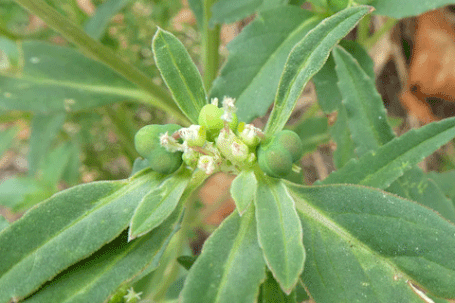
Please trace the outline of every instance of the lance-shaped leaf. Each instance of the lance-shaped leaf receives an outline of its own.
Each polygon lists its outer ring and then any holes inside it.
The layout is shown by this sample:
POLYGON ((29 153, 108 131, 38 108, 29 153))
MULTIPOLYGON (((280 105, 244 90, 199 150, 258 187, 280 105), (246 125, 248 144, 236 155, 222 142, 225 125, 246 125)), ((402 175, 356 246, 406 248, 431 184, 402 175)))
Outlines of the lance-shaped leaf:
POLYGON ((214 232, 204 244, 201 254, 191 268, 181 294, 181 301, 185 303, 216 302, 220 303, 241 302, 255 302, 259 289, 259 285, 265 278, 265 265, 261 250, 258 243, 253 204, 248 209, 241 218, 237 212, 232 213, 214 232))
POLYGON ((266 135, 271 135, 283 129, 295 106, 297 99, 300 95, 308 81, 320 70, 328 58, 330 51, 343 37, 349 33, 361 18, 371 11, 371 7, 365 6, 359 6, 346 9, 326 19, 307 34, 299 43, 295 45, 288 57, 282 74, 280 80, 275 98, 273 109, 265 129, 266 135))
POLYGON ((304 243, 307 250, 307 258, 302 278, 312 297, 318 302, 422 302, 419 296, 410 285, 415 284, 437 296, 444 298, 455 298, 455 259, 453 255, 455 248, 455 226, 444 219, 434 212, 411 201, 375 189, 350 185, 341 185, 305 187, 285 182, 296 203, 304 231, 304 243))
POLYGON ((373 0, 371 4, 377 9, 376 14, 383 15, 399 19, 407 17, 416 16, 428 11, 447 5, 454 4, 453 0, 435 0, 429 1, 423 0, 405 1, 383 0, 373 0))
POLYGON ((212 17, 210 21, 211 26, 218 23, 231 23, 242 19, 252 14, 257 11, 260 11, 272 8, 278 6, 287 4, 288 0, 218 0, 212 7, 212 17))
MULTIPOLYGON (((415 166, 404 174, 403 176, 399 178, 386 189, 386 191, 417 202, 434 210, 440 214, 440 215, 454 223, 455 223, 455 208, 453 202, 445 196, 443 192, 434 181, 428 178, 419 167, 415 166)), ((453 188, 454 183, 450 184, 453 188)))
POLYGON ((345 183, 358 184, 385 189, 406 171, 410 169, 441 146, 455 137, 455 118, 451 118, 442 121, 426 125, 418 129, 414 129, 391 141, 374 151, 367 153, 358 160, 353 159, 342 168, 336 171, 323 180, 320 184, 326 184, 345 183))
POLYGON ((0 233, 0 298, 0 302, 7 302, 12 298, 19 299, 28 295, 44 283, 69 266, 91 254, 116 237, 127 227, 135 209, 144 196, 160 181, 162 175, 145 171, 142 175, 137 175, 132 179, 108 182, 98 182, 77 186, 61 192, 53 196, 28 212, 20 219, 0 233))
POLYGON ((236 207, 240 215, 242 215, 248 207, 253 200, 256 194, 257 185, 257 181, 253 170, 242 170, 232 182, 230 189, 230 193, 236 205, 236 207))
POLYGON ((258 117, 265 115, 269 106, 272 104, 274 95, 287 57, 293 46, 299 41, 314 27, 321 21, 322 17, 308 11, 292 6, 287 6, 259 13, 257 18, 244 28, 240 34, 228 44, 229 56, 225 65, 221 70, 220 75, 214 82, 210 93, 211 97, 218 97, 221 101, 225 95, 236 99, 237 114, 239 119, 247 123, 258 117))
MULTIPOLYGON (((349 128, 346 132, 350 132, 358 155, 362 155, 369 150, 374 150, 393 139, 395 135, 385 118, 386 114, 382 100, 375 88, 374 76, 370 75, 372 68, 372 60, 360 49, 352 54, 357 56, 359 60, 342 48, 336 47, 333 51, 336 66, 335 69, 338 76, 338 87, 343 97, 343 103, 339 110, 339 115, 338 119, 343 118, 340 114, 346 109, 349 128)), ((387 190, 388 191, 428 206, 437 211, 446 218, 454 222, 455 218, 455 209, 452 204, 432 182, 426 179, 420 169, 414 167, 393 183, 387 190)), ((339 145, 342 150, 350 139, 349 139, 339 145)))
POLYGON ((386 118, 387 116, 381 97, 376 89, 374 79, 370 78, 357 61, 352 55, 341 47, 334 47, 333 54, 335 61, 335 68, 338 78, 338 87, 341 93, 346 110, 352 137, 356 145, 356 152, 359 157, 371 150, 375 150, 381 145, 386 143, 395 137, 392 129, 389 125, 386 118))
POLYGON ((430 172, 426 175, 431 179, 435 181, 438 186, 439 186, 446 196, 455 201, 455 186, 454 188, 455 180, 455 171, 451 170, 452 171, 440 172, 442 173, 436 172, 430 172))
POLYGON ((256 196, 254 201, 256 210, 256 217, 258 233, 258 239, 268 266, 271 271, 283 290, 289 294, 296 284, 303 269, 305 253, 302 241, 302 230, 292 197, 290 196, 281 180, 273 179, 263 175, 258 181, 258 186, 256 196))
POLYGON ((53 141, 63 126, 66 117, 65 113, 50 114, 52 115, 42 114, 35 114, 32 120, 31 127, 32 131, 30 139, 30 145, 28 157, 28 166, 30 175, 34 175, 40 166, 42 160, 44 160, 45 156, 48 152, 53 141))
POLYGON ((110 0, 104 2, 100 5, 97 8, 94 15, 85 23, 84 28, 85 32, 89 35, 94 39, 99 40, 101 39, 111 19, 128 4, 132 1, 130 0, 110 0))
POLYGON ((129 236, 130 240, 143 235, 149 232, 158 226, 173 212, 180 200, 184 191, 187 186, 191 176, 190 171, 183 167, 181 171, 173 175, 166 180, 158 187, 152 190, 144 197, 135 211, 130 223, 129 236))
POLYGON ((121 235, 112 242, 104 246, 98 251, 89 257, 75 264, 44 285, 37 293, 24 302, 30 303, 49 302, 59 302, 74 303, 81 302, 102 303, 123 283, 130 281, 146 269, 151 271, 158 266, 161 257, 168 243, 179 227, 180 208, 173 213, 160 227, 143 237, 128 243, 128 232, 124 231, 121 235))
POLYGON ((197 124, 199 113, 201 109, 207 102, 206 94, 201 77, 196 66, 182 43, 172 34, 159 28, 154 37, 152 43, 152 47, 156 64, 160 71, 162 77, 172 94, 176 103, 185 115, 189 118, 192 123, 197 124))
POLYGON ((30 111, 37 113, 64 112, 78 111, 123 101, 127 99, 148 102, 150 96, 98 61, 85 57, 76 50, 71 48, 58 46, 36 41, 26 41, 21 43, 23 55, 23 66, 21 72, 16 74, 7 73, 0 73, 0 81, 2 88, 0 96, 0 109, 30 111))
POLYGON ((258 298, 258 303, 296 303, 296 294, 294 290, 290 295, 285 294, 282 290, 280 286, 277 282, 273 277, 273 275, 269 272, 267 272, 267 278, 265 282, 261 285, 260 294, 258 298))

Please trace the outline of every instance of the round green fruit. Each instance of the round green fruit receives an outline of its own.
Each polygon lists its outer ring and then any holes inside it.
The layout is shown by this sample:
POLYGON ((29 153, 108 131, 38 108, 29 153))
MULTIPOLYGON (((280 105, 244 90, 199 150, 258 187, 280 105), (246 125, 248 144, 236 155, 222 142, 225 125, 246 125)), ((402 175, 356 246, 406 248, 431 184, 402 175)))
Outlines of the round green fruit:
POLYGON ((294 132, 290 130, 283 130, 276 135, 272 138, 273 144, 278 144, 289 152, 292 158, 292 162, 298 161, 302 157, 303 151, 303 144, 299 136, 294 132))
POLYGON ((145 126, 138 131, 135 136, 135 145, 136 149, 140 155, 148 160, 150 165, 153 170, 163 174, 170 174, 176 171, 182 165, 182 152, 168 152, 160 143, 160 135, 167 132, 171 135, 182 127, 175 124, 167 124, 165 125, 149 125, 145 126))
POLYGON ((199 125, 205 127, 207 134, 211 137, 215 136, 224 126, 224 121, 220 118, 223 113, 222 109, 218 108, 215 104, 206 104, 201 110, 199 114, 198 121, 199 125))
POLYGON ((259 145, 258 152, 258 163, 260 168, 269 176, 277 178, 282 178, 288 175, 292 171, 292 167, 293 163, 292 158, 289 152, 278 145, 271 142, 268 144, 263 144, 259 145))

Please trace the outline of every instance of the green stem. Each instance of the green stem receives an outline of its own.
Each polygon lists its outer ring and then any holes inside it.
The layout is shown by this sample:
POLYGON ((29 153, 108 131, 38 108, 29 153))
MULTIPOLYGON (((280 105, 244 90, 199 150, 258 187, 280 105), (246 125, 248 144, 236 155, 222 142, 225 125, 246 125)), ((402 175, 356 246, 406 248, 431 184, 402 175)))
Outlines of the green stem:
POLYGON ((135 66, 125 62, 110 49, 99 42, 93 39, 88 35, 76 24, 60 14, 43 0, 14 0, 28 10, 42 19, 45 23, 63 36, 69 41, 80 47, 86 53, 105 64, 130 81, 143 89, 151 96, 147 102, 165 111, 181 121, 185 124, 189 124, 188 120, 179 109, 168 92, 164 89, 154 83, 151 78, 146 75, 135 66))
POLYGON ((398 20, 391 18, 389 18, 380 29, 379 29, 370 37, 363 42, 363 45, 368 49, 369 49, 375 45, 382 37, 382 36, 388 32, 397 24, 398 20))
POLYGON ((220 34, 220 26, 218 25, 211 29, 209 27, 209 21, 211 17, 211 8, 213 4, 217 0, 204 0, 204 16, 202 32, 203 36, 203 54, 204 76, 203 78, 206 89, 208 92, 210 90, 213 80, 216 78, 219 66, 219 56, 220 34))
POLYGON ((369 28, 371 19, 371 15, 369 14, 362 19, 360 21, 358 25, 357 32, 357 42, 363 45, 364 45, 365 40, 367 40, 369 35, 369 28))
POLYGON ((132 163, 139 155, 135 149, 134 144, 134 138, 135 130, 131 127, 130 122, 123 109, 121 106, 118 110, 115 110, 110 106, 105 107, 105 111, 107 115, 116 129, 117 131, 116 133, 122 145, 123 150, 132 163))
POLYGON ((196 170, 193 174, 192 178, 187 188, 183 194, 181 199, 186 205, 185 215, 178 235, 178 239, 174 250, 173 257, 166 267, 164 281, 160 279, 160 286, 152 297, 155 302, 159 302, 164 299, 168 289, 178 276, 180 264, 175 259, 183 253, 184 248, 188 243, 188 234, 197 215, 197 209, 195 206, 196 199, 194 197, 195 192, 203 182, 207 179, 207 175, 203 171, 196 170))

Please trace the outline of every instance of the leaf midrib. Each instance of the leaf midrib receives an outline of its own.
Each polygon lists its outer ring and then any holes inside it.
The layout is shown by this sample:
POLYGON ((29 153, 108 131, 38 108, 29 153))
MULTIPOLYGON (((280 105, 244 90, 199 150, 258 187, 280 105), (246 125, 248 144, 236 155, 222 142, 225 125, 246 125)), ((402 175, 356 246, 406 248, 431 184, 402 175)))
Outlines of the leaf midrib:
MULTIPOLYGON (((199 109, 199 105, 197 101, 197 99, 193 92, 190 88, 186 80, 186 79, 177 66, 178 66, 173 53, 172 53, 168 43, 167 44, 166 37, 162 34, 164 33, 160 32, 160 36, 166 49, 168 50, 167 54, 168 54, 174 65, 174 69, 178 71, 177 72, 181 80, 188 92, 195 110, 197 111, 199 109)), ((171 93, 175 96, 174 90, 170 89, 171 93)), ((164 81, 168 84, 168 79, 167 81, 165 77, 163 77, 164 81)), ((192 62, 191 57, 190 59, 190 65, 192 62)), ((171 88, 173 86, 171 85, 167 87, 171 88)), ((185 108, 185 112, 187 112, 187 108, 185 108)))
MULTIPOLYGON (((233 244, 231 251, 224 267, 226 269, 232 269, 231 263, 232 264, 236 255, 240 248, 240 247, 248 232, 248 227, 250 227, 252 220, 253 222, 254 216, 252 215, 248 215, 248 221, 246 220, 247 216, 246 212, 245 215, 240 218, 241 222, 240 229, 238 234, 233 244)), ((222 298, 220 297, 223 290, 227 282, 227 278, 229 271, 224 270, 222 278, 220 282, 215 300, 215 303, 220 302, 222 298)))
MULTIPOLYGON (((251 79, 250 84, 254 82, 259 76, 263 71, 265 68, 269 63, 274 61, 277 55, 284 47, 287 43, 289 41, 293 38, 304 28, 309 24, 319 19, 320 19, 320 17, 316 15, 309 18, 293 29, 293 30, 280 44, 271 54, 265 62, 264 60, 264 62, 251 79)), ((251 86, 247 85, 238 93, 238 95, 237 99, 240 99, 245 91, 251 86)))
MULTIPOLYGON (((24 260, 30 257, 36 253, 40 249, 78 223, 84 219, 90 214, 94 212, 103 206, 109 203, 110 198, 114 199, 130 191, 134 190, 142 185, 147 182, 150 177, 147 175, 144 176, 136 179, 136 181, 133 186, 126 185, 118 190, 115 191, 111 194, 106 197, 102 198, 98 205, 87 212, 83 215, 78 217, 77 219, 73 221, 58 232, 54 234, 40 245, 24 256, 19 260, 0 277, 0 281, 4 278, 17 267, 21 265, 24 260), (129 188, 122 191, 125 186, 129 188)), ((56 275, 63 270, 59 270, 54 276, 48 278, 50 279, 56 276, 56 275)), ((82 255, 81 259, 85 257, 82 255)))
POLYGON ((68 88, 83 90, 89 92, 102 93, 111 94, 115 94, 136 99, 147 99, 152 97, 147 92, 138 89, 124 88, 110 86, 94 85, 77 83, 77 82, 62 81, 50 79, 39 79, 35 77, 26 76, 16 77, 12 77, 0 74, 0 78, 3 76, 8 78, 22 80, 30 82, 41 85, 53 85, 68 88))

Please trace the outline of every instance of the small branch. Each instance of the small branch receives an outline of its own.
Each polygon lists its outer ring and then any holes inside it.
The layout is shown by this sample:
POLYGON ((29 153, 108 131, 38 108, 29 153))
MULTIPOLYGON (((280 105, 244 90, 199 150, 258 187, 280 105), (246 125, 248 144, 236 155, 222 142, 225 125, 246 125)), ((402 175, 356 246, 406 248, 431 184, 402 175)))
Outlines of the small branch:
POLYGON ((213 81, 216 77, 218 72, 219 64, 219 56, 220 34, 220 27, 221 26, 217 25, 212 29, 209 28, 209 21, 211 17, 211 8, 213 4, 217 0, 204 0, 204 18, 202 31, 203 37, 203 56, 204 74, 203 79, 206 90, 209 91, 211 87, 213 81))

